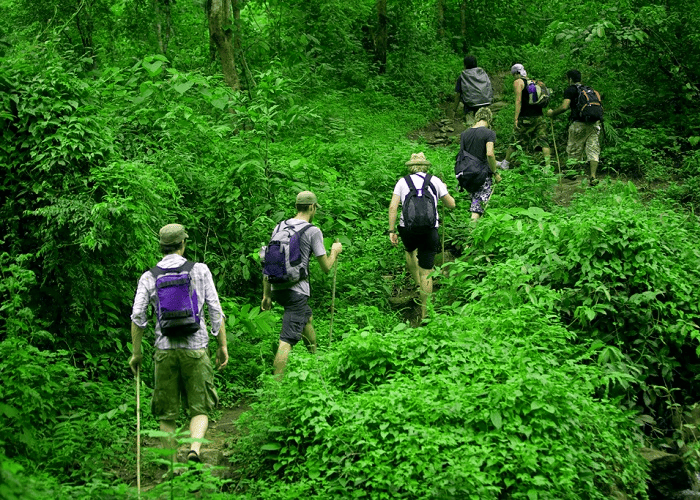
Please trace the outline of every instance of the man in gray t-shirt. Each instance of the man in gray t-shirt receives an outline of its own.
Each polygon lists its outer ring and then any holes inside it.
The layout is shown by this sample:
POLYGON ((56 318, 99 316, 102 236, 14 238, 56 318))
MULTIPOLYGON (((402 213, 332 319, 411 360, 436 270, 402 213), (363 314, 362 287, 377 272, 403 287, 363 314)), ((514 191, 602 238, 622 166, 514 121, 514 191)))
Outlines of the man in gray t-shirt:
MULTIPOLYGON (((274 373, 281 377, 284 371, 289 353, 299 340, 303 340, 308 350, 313 353, 316 351, 316 338, 312 323, 312 311, 308 304, 310 293, 310 285, 308 275, 311 253, 315 256, 325 274, 330 271, 343 247, 338 241, 331 246, 330 257, 326 255, 322 232, 315 226, 311 226, 301 234, 300 246, 302 265, 307 271, 306 278, 289 285, 272 285, 264 275, 263 280, 264 286, 261 310, 271 310, 273 300, 284 307, 283 322, 279 345, 274 362, 274 373)), ((312 222, 319 206, 316 195, 308 190, 297 194, 295 205, 297 212, 296 216, 279 224, 294 228, 296 232, 312 222)))

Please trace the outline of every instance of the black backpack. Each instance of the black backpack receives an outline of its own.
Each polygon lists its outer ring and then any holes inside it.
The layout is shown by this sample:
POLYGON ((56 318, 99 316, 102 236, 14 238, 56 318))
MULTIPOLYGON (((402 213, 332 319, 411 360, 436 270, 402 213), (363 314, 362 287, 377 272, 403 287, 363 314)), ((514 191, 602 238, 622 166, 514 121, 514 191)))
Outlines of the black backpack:
POLYGON ((578 90, 577 107, 578 113, 581 120, 587 123, 593 123, 601 120, 604 113, 599 92, 590 87, 579 84, 575 84, 578 90))
POLYGON ((455 174, 459 185, 460 191, 465 190, 472 194, 478 191, 485 182, 490 174, 490 169, 487 163, 484 162, 464 150, 460 150, 456 158, 455 169, 455 174))
POLYGON ((402 206, 402 212, 405 229, 412 233, 424 233, 428 232, 436 227, 437 219, 437 212, 436 208, 437 194, 434 187, 431 182, 432 174, 426 174, 422 189, 416 189, 411 179, 411 175, 404 177, 409 189, 409 192, 404 199, 402 206))

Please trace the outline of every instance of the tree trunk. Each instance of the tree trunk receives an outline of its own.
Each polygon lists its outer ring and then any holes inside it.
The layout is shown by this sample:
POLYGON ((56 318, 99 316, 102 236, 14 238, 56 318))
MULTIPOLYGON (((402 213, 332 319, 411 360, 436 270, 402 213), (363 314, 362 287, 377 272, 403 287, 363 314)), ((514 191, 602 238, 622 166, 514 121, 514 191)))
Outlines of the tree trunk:
POLYGON ((467 0, 462 0, 462 3, 459 7, 459 17, 462 24, 462 55, 466 55, 469 50, 469 46, 467 43, 467 0))
POLYGON ((171 4, 170 0, 154 0, 153 5, 155 17, 155 26, 160 52, 164 55, 167 53, 169 45, 169 40, 172 34, 171 4))
POLYGON ((240 84, 235 62, 235 55, 232 41, 233 37, 233 28, 230 20, 231 8, 231 0, 211 0, 208 14, 210 36, 216 46, 222 65, 224 80, 233 90, 240 90, 240 84))
POLYGON ((466 15, 467 9, 467 0, 462 0, 460 7, 461 30, 462 46, 462 51, 463 55, 466 55, 468 51, 467 34, 467 19, 466 15))
POLYGON ((378 20, 377 34, 375 41, 375 59, 379 68, 378 73, 383 75, 386 71, 387 59, 388 29, 387 24, 387 0, 377 0, 376 5, 378 20))
POLYGON ((445 0, 437 0, 437 30, 438 38, 440 41, 444 40, 445 34, 445 0))

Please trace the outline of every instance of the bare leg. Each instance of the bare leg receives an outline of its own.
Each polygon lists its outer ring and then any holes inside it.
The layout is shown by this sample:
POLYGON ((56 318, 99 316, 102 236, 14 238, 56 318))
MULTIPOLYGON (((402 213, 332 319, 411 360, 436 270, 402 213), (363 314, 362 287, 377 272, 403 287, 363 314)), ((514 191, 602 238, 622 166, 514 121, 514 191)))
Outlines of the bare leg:
POLYGON ((432 293, 433 288, 432 283, 432 279, 430 276, 433 270, 428 270, 419 268, 420 282, 421 311, 421 317, 424 318, 427 316, 427 304, 429 297, 432 293))
POLYGON ((307 349, 310 353, 315 354, 317 346, 315 330, 312 324, 312 316, 311 316, 304 327, 302 334, 302 339, 307 349))
POLYGON ((288 356, 292 349, 292 346, 288 343, 284 341, 280 340, 278 348, 273 364, 274 370, 274 374, 278 380, 282 379, 284 371, 288 358, 288 356))
POLYGON ((590 163, 590 177, 594 179, 596 178, 596 174, 598 166, 599 161, 592 161, 592 160, 588 163, 590 163))
POLYGON ((416 285, 420 287, 419 267, 417 257, 417 249, 412 252, 405 252, 406 258, 407 268, 413 279, 416 285))
MULTIPOLYGON (((208 428, 208 415, 197 415, 191 418, 190 425, 190 437, 196 439, 202 439, 205 435, 208 428)), ((202 442, 192 442, 190 449, 194 451, 199 454, 201 447, 202 442)))
MULTIPOLYGON (((176 422, 173 420, 160 420, 160 430, 172 434, 174 434, 176 430, 176 422)), ((173 437, 163 437, 161 443, 163 448, 168 449, 176 449, 177 445, 173 437)), ((176 459, 176 453, 171 457, 174 462, 176 459)))
POLYGON ((550 166, 551 156, 551 149, 547 147, 543 147, 542 150, 545 162, 545 164, 548 168, 550 166))

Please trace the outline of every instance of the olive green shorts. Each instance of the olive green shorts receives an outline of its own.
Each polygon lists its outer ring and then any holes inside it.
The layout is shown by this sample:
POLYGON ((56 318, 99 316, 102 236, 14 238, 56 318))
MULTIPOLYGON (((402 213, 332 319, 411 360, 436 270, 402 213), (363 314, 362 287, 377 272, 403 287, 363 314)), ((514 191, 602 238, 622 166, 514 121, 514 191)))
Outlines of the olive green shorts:
POLYGON ((181 403, 189 411, 189 418, 199 415, 209 415, 218 403, 218 396, 214 386, 213 375, 213 369, 206 349, 191 350, 185 349, 171 349, 167 350, 156 350, 154 357, 155 365, 155 387, 151 404, 151 410, 156 420, 177 420, 181 403))
POLYGON ((519 144, 525 150, 529 150, 535 151, 539 148, 549 148, 548 137, 547 122, 543 116, 530 116, 528 117, 520 117, 518 129, 514 129, 511 141, 513 145, 519 144))

